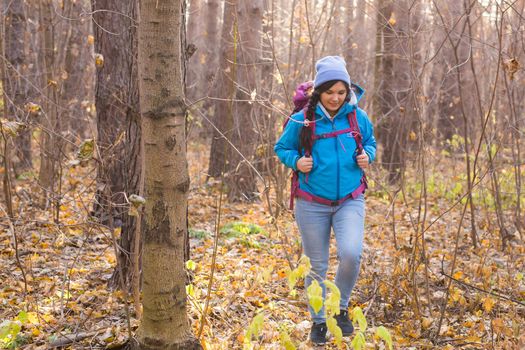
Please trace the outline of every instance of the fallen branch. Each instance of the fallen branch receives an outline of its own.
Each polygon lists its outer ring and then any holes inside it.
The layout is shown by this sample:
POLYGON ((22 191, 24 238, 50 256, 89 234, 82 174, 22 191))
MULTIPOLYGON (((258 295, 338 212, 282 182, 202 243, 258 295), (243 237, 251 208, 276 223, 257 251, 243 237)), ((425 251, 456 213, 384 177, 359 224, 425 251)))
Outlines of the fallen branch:
POLYGON ((520 305, 525 306, 525 303, 522 302, 510 297, 497 293, 490 291, 485 290, 457 279, 445 273, 442 266, 441 275, 442 273, 442 275, 459 284, 469 288, 474 289, 480 292, 497 297, 498 298, 513 302, 520 305))
POLYGON ((48 349, 61 348, 69 345, 73 343, 79 342, 87 338, 92 337, 101 332, 106 330, 108 328, 104 328, 93 331, 87 332, 82 332, 75 334, 70 334, 56 339, 52 341, 48 344, 48 349))

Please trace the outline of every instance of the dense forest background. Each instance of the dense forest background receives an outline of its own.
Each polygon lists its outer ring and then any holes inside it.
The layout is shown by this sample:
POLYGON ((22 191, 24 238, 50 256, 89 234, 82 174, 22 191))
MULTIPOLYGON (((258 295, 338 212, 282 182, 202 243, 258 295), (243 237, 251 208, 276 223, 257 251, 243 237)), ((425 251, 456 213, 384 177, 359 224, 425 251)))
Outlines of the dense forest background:
POLYGON ((0 142, 2 190, 0 197, 0 347, 25 349, 70 348, 120 348, 137 333, 140 342, 147 338, 148 320, 165 323, 163 291, 167 284, 187 306, 173 311, 178 321, 174 338, 192 333, 204 349, 308 349, 308 317, 304 293, 300 238, 288 207, 289 173, 276 159, 272 147, 290 113, 295 85, 314 78, 314 61, 327 54, 344 56, 352 81, 367 90, 361 104, 375 125, 379 159, 367 173, 372 186, 367 193, 366 245, 360 277, 351 302, 360 331, 339 345, 334 338, 328 348, 389 348, 388 335, 396 349, 525 349, 525 243, 524 144, 525 122, 525 1, 487 0, 252 0, 122 1, 100 0, 3 0, 0 27, 2 92, 0 142), (157 249, 168 244, 171 252, 157 249))

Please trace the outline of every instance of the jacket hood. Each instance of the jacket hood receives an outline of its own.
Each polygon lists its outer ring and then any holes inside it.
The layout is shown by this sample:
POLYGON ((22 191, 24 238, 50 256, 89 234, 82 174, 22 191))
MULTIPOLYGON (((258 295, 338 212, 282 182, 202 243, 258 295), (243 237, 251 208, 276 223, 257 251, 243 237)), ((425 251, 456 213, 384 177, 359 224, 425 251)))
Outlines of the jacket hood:
POLYGON ((356 84, 352 83, 351 86, 351 90, 350 95, 351 93, 349 104, 352 105, 357 105, 357 104, 360 100, 364 94, 365 90, 363 88, 356 84))

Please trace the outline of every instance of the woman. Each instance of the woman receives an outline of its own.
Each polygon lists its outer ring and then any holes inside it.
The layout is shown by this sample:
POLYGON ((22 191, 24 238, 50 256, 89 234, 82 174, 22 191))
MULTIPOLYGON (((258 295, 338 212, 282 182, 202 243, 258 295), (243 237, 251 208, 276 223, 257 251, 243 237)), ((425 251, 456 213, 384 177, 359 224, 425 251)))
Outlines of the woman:
MULTIPOLYGON (((344 59, 338 56, 327 56, 317 61, 314 88, 306 110, 294 114, 274 148, 277 155, 284 164, 298 173, 297 189, 291 188, 296 199, 295 216, 301 235, 304 252, 310 259, 311 271, 306 280, 306 288, 310 285, 313 278, 317 279, 323 288, 323 299, 325 295, 324 281, 328 270, 330 233, 332 228, 336 239, 339 264, 337 270, 335 282, 341 293, 340 312, 335 318, 345 337, 353 333, 353 326, 348 317, 348 305, 351 293, 358 276, 363 245, 365 208, 363 191, 367 187, 364 171, 375 158, 376 150, 376 142, 373 133, 373 127, 365 112, 356 105, 365 91, 351 82, 344 59)), ((313 323, 309 339, 315 344, 324 344, 326 340, 326 319, 324 307, 317 313, 309 306, 313 323)))

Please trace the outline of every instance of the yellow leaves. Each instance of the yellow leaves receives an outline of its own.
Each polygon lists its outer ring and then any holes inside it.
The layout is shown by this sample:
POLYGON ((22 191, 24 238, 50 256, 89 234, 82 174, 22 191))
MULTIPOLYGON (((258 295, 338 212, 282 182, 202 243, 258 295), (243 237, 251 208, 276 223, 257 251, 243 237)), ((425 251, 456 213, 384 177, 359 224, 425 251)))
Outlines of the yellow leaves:
POLYGON ((360 350, 365 348, 366 342, 363 332, 359 331, 360 332, 357 332, 354 338, 351 343, 352 346, 354 350, 360 350))
POLYGON ((340 292, 337 286, 332 282, 328 280, 324 280, 325 285, 329 291, 329 294, 325 301, 326 311, 327 315, 331 316, 336 315, 340 313, 340 306, 339 308, 341 296, 340 292))
POLYGON ((433 322, 432 318, 424 317, 422 319, 422 325, 423 329, 429 329, 433 322))
POLYGON ((81 144, 77 152, 76 157, 80 162, 87 161, 91 159, 92 159, 94 153, 95 143, 93 139, 85 139, 81 144))
POLYGON ((507 336, 512 336, 513 332, 512 328, 507 326, 504 319, 500 318, 496 318, 492 320, 492 328, 495 333, 507 336))
POLYGON ((284 330, 283 329, 280 333, 280 341, 281 345, 286 349, 284 350, 296 350, 296 348, 292 341, 291 340, 289 334, 284 330))
POLYGON ((253 319, 244 336, 243 343, 243 349, 250 349, 254 348, 251 342, 252 337, 258 338, 259 334, 262 329, 264 321, 264 314, 262 313, 258 313, 253 319))
POLYGON ((417 140, 417 136, 415 132, 413 131, 412 130, 409 134, 409 137, 410 141, 415 141, 417 140))
POLYGON ((355 307, 352 311, 352 319, 353 321, 358 323, 359 327, 362 332, 365 332, 367 327, 367 322, 362 310, 360 307, 355 307))
POLYGON ((387 345, 389 349, 390 350, 394 349, 393 348, 393 344, 392 339, 390 332, 383 326, 381 326, 377 328, 376 333, 375 335, 379 338, 383 340, 387 345))
POLYGON ((304 256, 302 256, 296 269, 292 270, 288 270, 287 274, 289 287, 292 292, 298 280, 304 278, 309 272, 311 268, 310 261, 308 257, 304 256))
POLYGON ((503 65, 504 70, 506 71, 509 76, 509 80, 514 80, 514 76, 517 71, 519 70, 520 66, 519 61, 514 57, 502 63, 503 65))
POLYGON ((189 259, 191 260, 187 260, 185 264, 186 265, 186 269, 191 271, 195 271, 196 267, 196 263, 193 260, 189 259))
POLYGON ((131 204, 132 204, 129 208, 129 212, 127 213, 131 216, 139 216, 139 211, 140 207, 146 203, 146 202, 145 198, 135 194, 131 194, 128 199, 131 204))
POLYGON ((453 274, 453 278, 458 279, 458 280, 462 278, 463 276, 463 272, 459 271, 458 271, 453 274))
POLYGON ((33 327, 31 330, 31 335, 34 337, 38 337, 41 333, 41 332, 37 327, 33 327))
POLYGON ((490 313, 492 310, 495 304, 495 300, 493 299, 489 296, 488 296, 483 299, 483 309, 484 309, 486 313, 490 313))
POLYGON ((0 119, 0 126, 1 130, 7 134, 9 136, 15 137, 16 136, 26 127, 25 124, 19 122, 6 120, 7 119, 0 119))
POLYGON ((87 43, 90 45, 93 45, 94 43, 94 36, 92 35, 88 35, 87 39, 87 43))
POLYGON ((37 316, 36 312, 29 312, 21 311, 15 319, 15 320, 19 320, 21 323, 26 324, 35 325, 39 325, 40 323, 37 316))
POLYGON ((396 22, 397 23, 395 14, 396 13, 392 12, 388 21, 389 25, 391 26, 395 26, 396 22))
POLYGON ((309 42, 309 39, 305 36, 301 36, 298 41, 299 41, 300 44, 305 44, 309 42))
POLYGON ((342 335, 343 337, 342 331, 338 325, 337 326, 337 321, 332 317, 328 317, 326 321, 328 330, 329 330, 332 335, 334 336, 336 344, 341 347, 342 341, 342 335))
POLYGON ((102 68, 104 65, 104 58, 102 54, 98 53, 96 53, 95 56, 95 64, 97 68, 102 68))
POLYGON ((518 272, 515 277, 516 281, 521 282, 523 280, 524 276, 524 274, 520 272, 518 272))
POLYGON ((450 296, 451 300, 463 306, 466 305, 466 300, 463 295, 463 292, 459 289, 457 288, 453 288, 450 293, 450 296))
POLYGON ((190 285, 186 285, 186 294, 191 297, 195 297, 195 290, 193 284, 188 284, 190 285))
POLYGON ((62 299, 70 299, 71 297, 71 295, 68 290, 56 290, 55 292, 55 296, 62 299))
POLYGON ((321 309, 323 305, 322 290, 322 289, 319 283, 315 278, 307 289, 307 293, 310 306, 312 307, 316 314, 317 313, 321 310, 321 309))
POLYGON ((272 278, 272 274, 274 269, 274 265, 270 265, 270 266, 266 268, 262 268, 262 269, 260 272, 260 279, 262 283, 268 283, 272 278))

